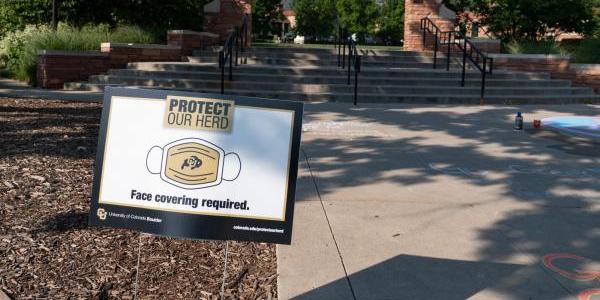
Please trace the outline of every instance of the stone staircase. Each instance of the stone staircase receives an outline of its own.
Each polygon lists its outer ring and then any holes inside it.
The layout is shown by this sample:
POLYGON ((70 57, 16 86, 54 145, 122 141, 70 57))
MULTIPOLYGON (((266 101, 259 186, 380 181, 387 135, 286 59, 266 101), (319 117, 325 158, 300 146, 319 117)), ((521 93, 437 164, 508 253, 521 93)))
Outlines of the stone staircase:
MULTIPOLYGON (((353 101, 353 85, 346 85, 348 71, 337 67, 336 49, 330 48, 262 48, 254 47, 247 54, 247 64, 234 67, 234 78, 232 82, 226 81, 226 94, 230 94, 289 100, 349 102, 353 101)), ((453 61, 449 72, 445 70, 445 58, 441 57, 438 63, 440 69, 433 69, 432 53, 422 52, 375 50, 362 50, 363 58, 362 71, 359 76, 359 102, 391 103, 480 103, 480 73, 469 68, 465 87, 460 86, 461 71, 459 61, 453 61)), ((220 70, 217 64, 217 53, 210 51, 196 51, 188 58, 188 62, 156 62, 130 63, 126 69, 110 69, 107 74, 91 76, 88 82, 66 83, 64 88, 68 90, 102 91, 105 86, 131 86, 148 88, 173 89, 212 93, 220 93, 220 70)), ((548 73, 530 73, 497 70, 487 78, 485 102, 514 104, 525 103, 600 103, 600 96, 594 94, 591 88, 572 86, 570 80, 551 80, 548 73)))

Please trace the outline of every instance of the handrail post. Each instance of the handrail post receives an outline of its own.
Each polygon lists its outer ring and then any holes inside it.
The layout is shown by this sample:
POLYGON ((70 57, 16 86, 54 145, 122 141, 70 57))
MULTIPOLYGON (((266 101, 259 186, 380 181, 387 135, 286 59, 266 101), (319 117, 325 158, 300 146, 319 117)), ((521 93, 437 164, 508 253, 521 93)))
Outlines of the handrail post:
POLYGON ((240 30, 238 26, 236 26, 235 29, 235 46, 234 44, 235 50, 235 66, 238 66, 239 64, 239 53, 238 55, 239 47, 239 36, 240 30))
POLYGON ((489 73, 490 75, 493 74, 494 60, 494 58, 492 57, 489 58, 490 62, 489 69, 489 73))
POLYGON ((425 48, 426 42, 426 35, 427 19, 425 18, 421 20, 422 22, 422 31, 423 29, 422 36, 422 40, 423 48, 425 48))
POLYGON ((233 81, 233 51, 232 47, 233 47, 232 43, 230 43, 229 48, 229 81, 233 81))
POLYGON ((356 59, 355 64, 355 75, 354 94, 354 104, 356 107, 357 103, 358 83, 358 73, 360 73, 361 65, 361 58, 360 56, 356 56, 355 59, 356 59))
POLYGON ((221 94, 224 94, 224 83, 225 79, 224 60, 224 52, 222 49, 219 53, 219 66, 221 70, 221 94))
POLYGON ((342 68, 345 68, 346 52, 346 43, 345 39, 346 33, 345 35, 346 31, 345 28, 342 36, 342 40, 343 38, 344 40, 342 43, 342 68))
POLYGON ((448 34, 447 45, 447 56, 446 67, 447 71, 450 71, 451 50, 451 42, 453 33, 450 31, 446 34, 448 34))
POLYGON ((434 51, 433 64, 433 68, 436 69, 437 67, 437 59, 438 43, 438 39, 439 35, 438 30, 439 29, 435 28, 434 43, 434 51))
POLYGON ((463 54, 462 74, 461 86, 464 87, 465 85, 466 67, 467 52, 466 48, 467 44, 466 38, 463 34, 462 37, 464 39, 463 54))
POLYGON ((337 55, 338 69, 341 65, 341 30, 342 30, 339 26, 338 28, 336 45, 337 47, 337 55))
POLYGON ((487 59, 485 56, 483 59, 483 69, 482 76, 481 89, 480 104, 483 105, 484 103, 485 86, 486 82, 486 73, 487 75, 486 68, 487 59))
POLYGON ((352 45, 350 44, 352 43, 349 38, 348 43, 348 53, 349 51, 348 58, 348 69, 347 84, 350 85, 351 67, 351 57, 353 57, 353 54, 351 48, 352 45))

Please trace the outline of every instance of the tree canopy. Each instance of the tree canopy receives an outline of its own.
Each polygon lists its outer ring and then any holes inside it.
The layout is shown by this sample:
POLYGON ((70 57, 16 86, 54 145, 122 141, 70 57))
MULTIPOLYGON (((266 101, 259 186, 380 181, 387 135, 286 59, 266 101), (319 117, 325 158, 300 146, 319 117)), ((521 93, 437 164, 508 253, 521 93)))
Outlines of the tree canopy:
POLYGON ((404 0, 386 0, 380 10, 379 16, 376 23, 376 36, 382 40, 387 44, 400 44, 403 39, 404 31, 404 0))
POLYGON ((592 0, 476 0, 473 9, 482 16, 482 24, 489 26, 490 30, 505 39, 539 39, 548 37, 559 32, 570 32, 589 33, 593 31, 595 27, 594 17, 592 13, 592 0))
POLYGON ((252 19, 253 25, 253 30, 255 34, 262 35, 277 32, 279 29, 274 21, 278 21, 283 18, 281 10, 281 0, 254 0, 253 3, 253 15, 252 19))
MULTIPOLYGON (((57 0, 59 7, 59 20, 77 26, 102 23, 113 25, 120 24, 128 24, 137 25, 149 29, 187 29, 198 30, 203 28, 203 7, 207 0, 172 0, 168 1, 156 0, 57 0)), ((0 36, 7 32, 23 28, 28 24, 39 24, 50 23, 52 0, 1 0, 0 5, 0 36)))
POLYGON ((292 6, 296 15, 296 31, 302 35, 316 37, 327 37, 334 33, 334 23, 336 19, 336 11, 335 0, 294 0, 292 6))

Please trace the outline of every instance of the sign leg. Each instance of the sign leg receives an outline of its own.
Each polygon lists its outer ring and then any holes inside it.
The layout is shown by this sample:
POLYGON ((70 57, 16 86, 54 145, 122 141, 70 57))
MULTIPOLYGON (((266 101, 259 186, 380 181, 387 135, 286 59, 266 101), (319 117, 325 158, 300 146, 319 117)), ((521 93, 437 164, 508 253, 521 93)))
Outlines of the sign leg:
POLYGON ((226 281, 226 277, 227 273, 226 274, 227 269, 228 251, 228 245, 229 241, 226 241, 225 245, 224 264, 223 276, 222 280, 221 293, 221 300, 225 299, 224 298, 225 286, 226 281))
POLYGON ((134 289, 134 298, 132 299, 136 300, 138 299, 137 292, 138 294, 138 290, 139 284, 138 286, 139 278, 139 269, 141 252, 142 244, 142 237, 143 233, 140 233, 139 236, 139 240, 138 251, 136 269, 136 275, 134 289))

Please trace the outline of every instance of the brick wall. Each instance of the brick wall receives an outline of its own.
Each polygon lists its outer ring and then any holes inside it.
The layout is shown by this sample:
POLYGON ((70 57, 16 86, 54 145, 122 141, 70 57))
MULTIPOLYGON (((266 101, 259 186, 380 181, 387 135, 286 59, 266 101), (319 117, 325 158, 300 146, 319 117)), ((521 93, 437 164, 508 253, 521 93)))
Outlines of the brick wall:
POLYGON ((55 89, 62 88, 65 82, 78 81, 85 79, 92 75, 104 73, 110 68, 110 61, 108 53, 94 52, 55 51, 41 50, 38 53, 37 78, 37 86, 45 88, 53 88, 55 89))
POLYGON ((180 47, 183 55, 191 55, 194 49, 205 49, 219 44, 219 35, 207 32, 200 32, 185 30, 172 30, 168 31, 167 38, 167 44, 171 46, 180 47))
POLYGON ((106 73, 109 69, 116 68, 124 68, 130 62, 157 61, 181 61, 181 49, 177 47, 161 45, 124 44, 102 43, 100 52, 55 51, 41 50, 38 51, 37 80, 38 87, 58 89, 62 88, 64 83, 67 82, 87 80, 88 76, 106 73))
POLYGON ((446 31, 453 30, 454 26, 454 20, 451 14, 451 11, 446 11, 447 9, 441 4, 441 0, 405 0, 405 13, 404 36, 404 47, 406 50, 417 51, 425 50, 426 48, 423 43, 422 31, 420 28, 420 23, 422 18, 429 16, 442 31, 446 31))
POLYGON ((491 54, 490 57, 494 58, 494 67, 498 69, 520 71, 539 72, 558 73, 568 71, 570 63, 570 56, 554 55, 536 55, 538 54, 531 55, 523 54, 525 55, 517 54, 518 55, 510 54, 491 54))
POLYGON ((247 36, 248 46, 250 46, 252 27, 252 9, 251 0, 215 0, 207 5, 211 7, 210 11, 205 10, 205 19, 204 30, 209 32, 216 33, 219 37, 219 42, 223 43, 231 30, 233 30, 234 26, 240 26, 243 18, 246 13, 248 16, 248 38, 247 36))
POLYGON ((499 69, 516 71, 539 72, 545 72, 550 73, 552 79, 562 79, 571 80, 574 85, 579 86, 593 87, 596 93, 600 93, 600 65, 570 64, 571 59, 570 56, 556 55, 540 55, 536 54, 530 55, 524 54, 493 54, 490 56, 494 58, 494 68, 499 69))
POLYGON ((551 77, 558 79, 564 79, 571 80, 575 86, 585 86, 593 88, 597 94, 600 94, 600 64, 571 64, 569 68, 566 72, 554 73, 551 77))
POLYGON ((469 40, 478 48, 485 53, 500 53, 501 51, 501 41, 496 39, 480 38, 470 38, 469 40))

